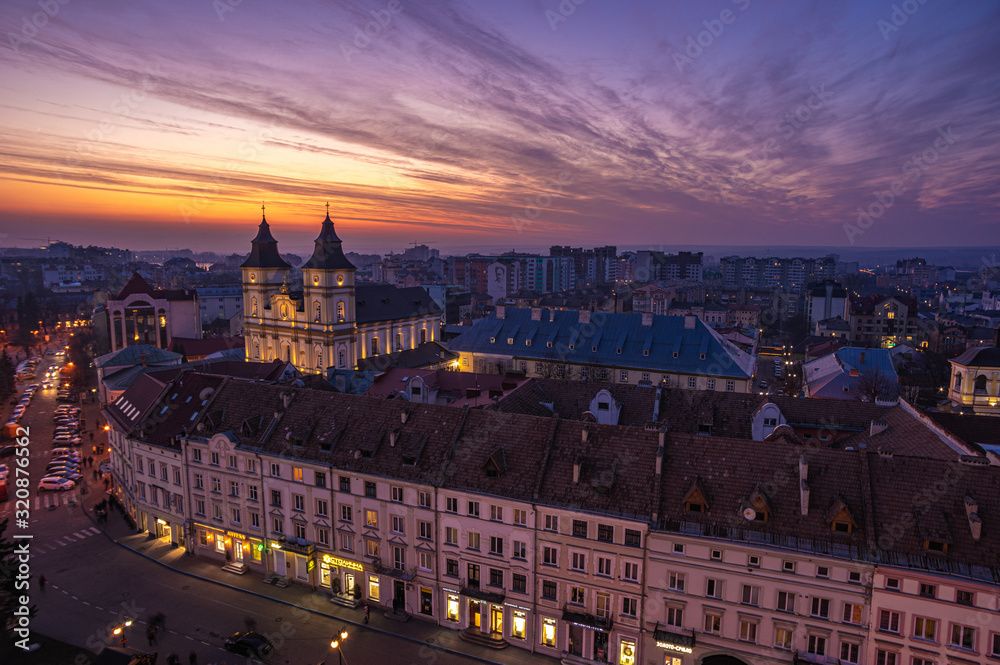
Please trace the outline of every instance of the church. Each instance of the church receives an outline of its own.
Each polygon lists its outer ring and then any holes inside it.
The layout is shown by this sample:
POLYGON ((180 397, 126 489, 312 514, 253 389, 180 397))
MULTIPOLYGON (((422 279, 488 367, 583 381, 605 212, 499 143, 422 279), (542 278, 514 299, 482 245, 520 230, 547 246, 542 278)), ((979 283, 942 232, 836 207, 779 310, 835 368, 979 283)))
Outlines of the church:
POLYGON ((276 241, 263 214, 249 257, 241 264, 246 358, 252 361, 285 360, 303 372, 325 374, 329 368, 355 369, 360 359, 414 348, 421 343, 438 340, 442 312, 422 287, 398 288, 390 284, 355 284, 355 267, 345 255, 328 211, 315 242, 313 254, 301 267, 303 282, 298 288, 288 284, 292 268, 279 254, 276 241))

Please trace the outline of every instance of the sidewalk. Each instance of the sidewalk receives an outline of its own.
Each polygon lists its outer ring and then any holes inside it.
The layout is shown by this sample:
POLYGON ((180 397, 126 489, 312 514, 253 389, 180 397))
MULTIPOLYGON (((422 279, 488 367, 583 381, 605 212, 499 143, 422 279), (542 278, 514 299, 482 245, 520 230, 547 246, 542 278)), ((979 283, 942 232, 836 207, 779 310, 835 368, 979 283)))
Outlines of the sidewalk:
POLYGON ((557 664, 559 659, 537 654, 513 645, 501 650, 497 650, 465 642, 458 637, 460 631, 446 628, 414 618, 404 623, 388 619, 379 611, 372 612, 368 626, 362 623, 363 614, 361 609, 354 610, 330 603, 328 593, 294 583, 285 588, 274 587, 263 583, 261 575, 254 573, 237 575, 223 571, 218 563, 187 555, 183 548, 174 548, 164 541, 150 538, 145 534, 136 534, 116 509, 108 511, 108 522, 98 525, 92 507, 107 495, 102 491, 92 491, 82 497, 85 511, 90 519, 114 542, 140 555, 186 575, 260 597, 269 599, 334 619, 358 629, 396 636, 426 646, 484 662, 502 665, 557 664))

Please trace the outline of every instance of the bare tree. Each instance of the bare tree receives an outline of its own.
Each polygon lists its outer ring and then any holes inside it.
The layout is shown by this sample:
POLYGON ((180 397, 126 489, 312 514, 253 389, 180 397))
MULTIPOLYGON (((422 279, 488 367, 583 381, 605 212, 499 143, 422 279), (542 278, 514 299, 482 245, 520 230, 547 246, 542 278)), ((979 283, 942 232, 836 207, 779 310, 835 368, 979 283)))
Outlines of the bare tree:
POLYGON ((859 401, 874 402, 879 399, 895 399, 898 394, 898 387, 878 369, 873 369, 861 375, 851 388, 851 392, 859 401))

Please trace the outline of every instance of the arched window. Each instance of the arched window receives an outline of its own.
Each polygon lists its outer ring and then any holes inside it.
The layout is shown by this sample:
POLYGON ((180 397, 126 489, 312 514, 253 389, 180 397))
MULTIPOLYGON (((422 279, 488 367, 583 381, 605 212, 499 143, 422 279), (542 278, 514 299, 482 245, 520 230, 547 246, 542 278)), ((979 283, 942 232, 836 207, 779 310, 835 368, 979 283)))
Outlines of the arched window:
POLYGON ((258 303, 256 297, 252 297, 251 302, 251 316, 258 316, 258 303))
POLYGON ((291 353, 290 346, 286 344, 287 345, 283 345, 285 358, 284 357, 285 362, 291 362, 291 353))
POLYGON ((956 391, 961 389, 962 375, 960 372, 956 372, 954 376, 954 382, 953 387, 956 391))
POLYGON ((426 343, 427 339, 427 332, 426 328, 421 328, 420 333, 420 342, 421 344, 426 343))
POLYGON ((345 305, 343 301, 338 301, 336 305, 336 309, 337 321, 342 324, 345 320, 345 305))
POLYGON ((974 392, 977 394, 986 394, 987 388, 987 377, 981 374, 976 377, 975 381, 974 392))
POLYGON ((379 341, 378 337, 372 337, 371 342, 371 356, 377 356, 379 352, 379 341))

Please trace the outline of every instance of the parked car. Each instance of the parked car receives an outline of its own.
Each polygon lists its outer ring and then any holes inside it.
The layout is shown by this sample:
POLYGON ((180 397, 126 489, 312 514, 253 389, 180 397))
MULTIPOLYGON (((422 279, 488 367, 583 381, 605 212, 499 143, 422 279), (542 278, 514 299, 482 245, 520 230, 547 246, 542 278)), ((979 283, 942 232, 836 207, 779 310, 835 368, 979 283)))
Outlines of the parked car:
POLYGON ((237 632, 227 638, 224 645, 226 650, 249 657, 255 656, 259 658, 270 653, 274 646, 261 634, 251 631, 245 632, 237 632))
POLYGON ((48 490, 53 491, 66 491, 70 490, 75 486, 75 482, 66 478, 64 478, 53 476, 49 476, 41 479, 38 484, 37 489, 40 491, 44 491, 48 490))
POLYGON ((58 477, 77 482, 82 479, 83 475, 79 470, 68 469, 64 470, 58 470, 48 471, 47 474, 50 477, 58 477))
POLYGON ((65 444, 72 445, 76 445, 81 443, 81 438, 76 435, 60 435, 53 438, 52 443, 58 445, 65 444))
POLYGON ((52 455, 63 454, 80 455, 80 452, 76 448, 68 447, 57 447, 52 449, 52 455))

